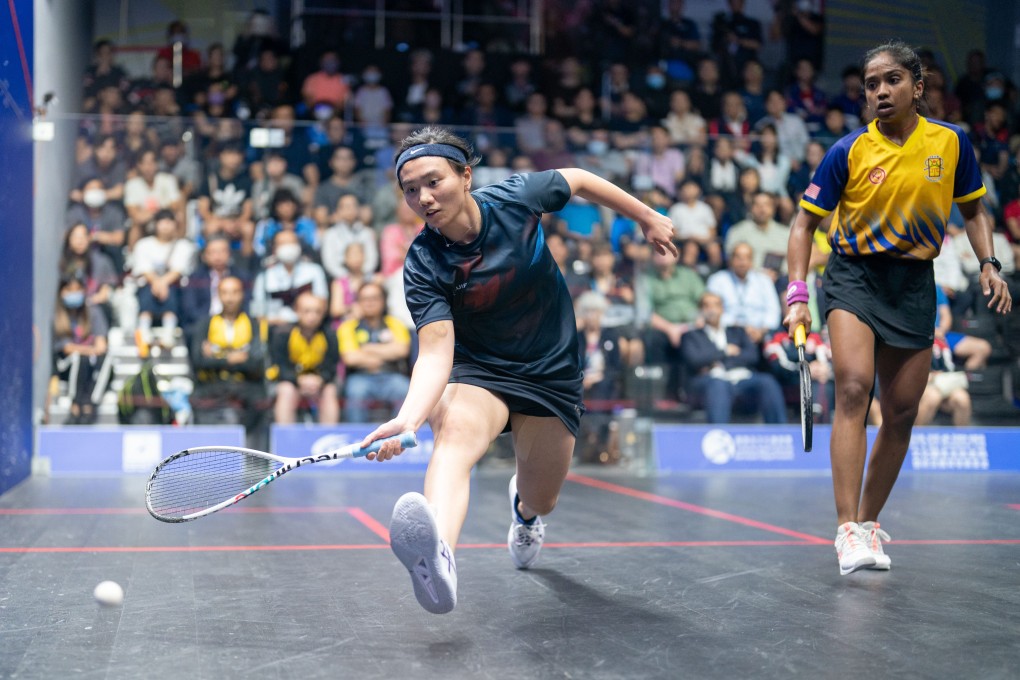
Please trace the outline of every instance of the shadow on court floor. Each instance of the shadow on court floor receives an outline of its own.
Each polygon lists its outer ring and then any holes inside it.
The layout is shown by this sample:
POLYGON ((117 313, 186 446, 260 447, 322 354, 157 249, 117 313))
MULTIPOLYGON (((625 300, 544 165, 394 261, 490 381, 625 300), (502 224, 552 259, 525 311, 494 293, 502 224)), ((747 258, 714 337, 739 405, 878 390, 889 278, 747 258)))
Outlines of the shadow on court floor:
POLYGON ((832 546, 831 480, 825 475, 701 474, 653 478, 579 467, 566 484, 558 509, 549 517, 546 547, 536 569, 517 572, 506 554, 508 470, 488 468, 475 475, 470 515, 458 550, 459 606, 448 616, 427 615, 414 600, 406 573, 387 548, 386 531, 393 502, 404 491, 421 489, 419 476, 294 473, 229 511, 189 523, 168 526, 151 519, 143 508, 144 478, 32 478, 0 499, 0 678, 400 678, 945 678, 1016 678, 1020 656, 1020 475, 1003 473, 905 473, 882 520, 891 535, 892 572, 863 572, 840 578, 832 546), (115 579, 127 590, 122 608, 100 608, 90 596, 96 582, 115 579))

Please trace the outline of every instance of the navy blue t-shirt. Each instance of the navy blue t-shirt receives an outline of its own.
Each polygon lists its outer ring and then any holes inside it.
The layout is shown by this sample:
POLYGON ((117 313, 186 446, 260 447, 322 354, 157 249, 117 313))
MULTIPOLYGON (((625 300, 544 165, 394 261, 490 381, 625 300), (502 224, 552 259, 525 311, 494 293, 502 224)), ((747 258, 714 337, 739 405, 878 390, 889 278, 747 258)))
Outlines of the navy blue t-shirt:
POLYGON ((471 194, 479 206, 482 218, 480 235, 469 244, 450 243, 434 229, 425 227, 411 244, 404 266, 405 298, 417 329, 440 320, 452 320, 455 332, 455 366, 466 363, 484 367, 490 373, 538 382, 576 380, 581 374, 573 306, 567 287, 546 244, 540 221, 542 213, 560 211, 570 197, 570 186, 561 174, 554 170, 515 175, 500 183, 477 190, 471 194))

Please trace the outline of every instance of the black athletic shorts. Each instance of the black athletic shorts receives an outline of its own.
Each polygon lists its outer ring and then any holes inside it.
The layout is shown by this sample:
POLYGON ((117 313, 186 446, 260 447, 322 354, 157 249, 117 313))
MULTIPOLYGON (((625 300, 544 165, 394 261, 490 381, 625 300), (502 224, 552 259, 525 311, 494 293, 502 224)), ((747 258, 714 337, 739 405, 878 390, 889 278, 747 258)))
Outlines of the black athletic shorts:
MULTIPOLYGON (((571 380, 557 380, 547 379, 540 382, 501 373, 473 363, 455 361, 449 382, 475 385, 496 394, 506 402, 511 413, 544 417, 558 417, 576 438, 579 430, 581 416, 585 409, 583 403, 583 385, 581 376, 571 380)), ((503 431, 510 431, 509 421, 503 431)))
POLYGON ((827 302, 826 317, 836 308, 851 312, 872 329, 879 341, 894 347, 924 349, 933 345, 936 310, 936 293, 932 261, 897 258, 883 255, 847 256, 833 253, 830 257, 822 279, 827 302))

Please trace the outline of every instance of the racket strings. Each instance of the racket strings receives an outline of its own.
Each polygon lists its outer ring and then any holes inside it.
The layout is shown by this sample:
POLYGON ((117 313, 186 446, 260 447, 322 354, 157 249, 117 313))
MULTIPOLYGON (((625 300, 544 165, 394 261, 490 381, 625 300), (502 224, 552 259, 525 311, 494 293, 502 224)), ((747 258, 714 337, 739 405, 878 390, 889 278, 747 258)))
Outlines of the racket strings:
POLYGON ((165 464, 154 474, 148 490, 148 500, 150 507, 155 514, 165 517, 180 518, 207 509, 239 494, 267 477, 281 466, 279 462, 245 454, 239 451, 215 450, 188 453, 165 464))

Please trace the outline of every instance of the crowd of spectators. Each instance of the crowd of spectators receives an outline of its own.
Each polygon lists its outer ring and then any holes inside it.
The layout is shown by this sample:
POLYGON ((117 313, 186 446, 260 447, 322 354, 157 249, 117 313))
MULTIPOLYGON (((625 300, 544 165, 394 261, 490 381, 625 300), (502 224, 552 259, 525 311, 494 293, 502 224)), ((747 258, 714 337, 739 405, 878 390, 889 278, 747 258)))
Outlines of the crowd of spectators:
MULTIPOLYGON (((414 354, 414 329, 402 297, 402 258, 422 225, 404 205, 391 173, 394 145, 417 125, 442 123, 467 136, 483 160, 474 173, 476 187, 516 173, 581 166, 624 187, 675 222, 681 261, 653 254, 632 222, 576 198, 544 222, 547 242, 577 302, 579 344, 591 410, 608 409, 630 397, 627 377, 637 365, 665 366, 664 397, 702 409, 710 422, 727 422, 735 407, 783 423, 796 388, 795 351, 781 323, 787 237, 796 204, 829 145, 868 120, 859 68, 827 64, 835 92, 821 89, 823 16, 811 2, 776 2, 774 22, 766 26, 745 14, 740 0, 702 27, 685 16, 683 1, 672 0, 661 17, 625 0, 604 0, 573 36, 554 34, 548 58, 506 55, 496 60, 479 47, 452 55, 411 48, 398 60, 324 46, 309 69, 274 33, 269 15, 255 11, 232 50, 213 43, 202 53, 189 46, 187 25, 175 20, 147 75, 131 78, 118 64, 115 45, 100 39, 84 76, 83 120, 77 146, 54 329, 57 372, 73 384, 72 422, 92 422, 104 382, 105 333, 112 324, 133 331, 141 356, 183 338, 193 366, 195 419, 255 423, 254 410, 273 414, 277 422, 293 422, 304 414, 325 423, 382 416, 401 400, 414 354), (758 56, 767 41, 784 42, 787 60, 767 70, 758 56), (182 80, 174 80, 174 42, 179 46, 182 80), (276 141, 252 143, 255 126, 276 141), (598 42, 571 47, 579 35, 598 42)), ((1020 253, 1020 115, 1014 85, 973 51, 955 88, 948 83, 937 54, 925 51, 927 115, 961 125, 972 135, 989 192, 985 201, 996 226, 996 252, 1010 274, 1020 253)), ((977 266, 955 215, 935 270, 947 303, 938 342, 978 311, 977 266)), ((815 326, 808 348, 821 402, 832 388, 824 328, 824 292, 812 281, 815 326)), ((946 407, 962 423, 958 378, 936 378, 927 414, 946 407)), ((962 353, 956 363, 976 371, 988 360, 986 340, 951 338, 962 353)), ((821 231, 812 260, 816 282, 830 250, 821 231)), ((942 375, 952 375, 952 347, 938 353, 942 375)))

